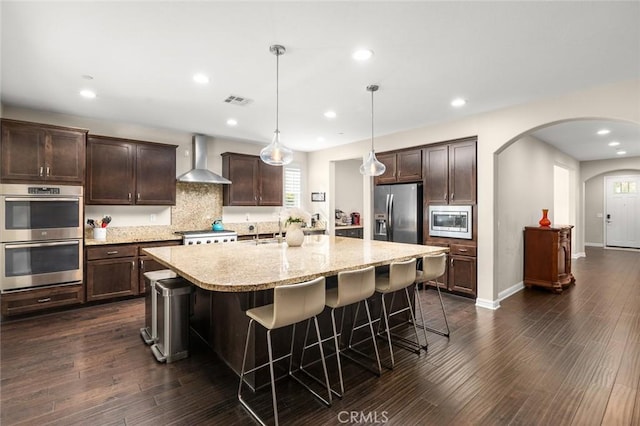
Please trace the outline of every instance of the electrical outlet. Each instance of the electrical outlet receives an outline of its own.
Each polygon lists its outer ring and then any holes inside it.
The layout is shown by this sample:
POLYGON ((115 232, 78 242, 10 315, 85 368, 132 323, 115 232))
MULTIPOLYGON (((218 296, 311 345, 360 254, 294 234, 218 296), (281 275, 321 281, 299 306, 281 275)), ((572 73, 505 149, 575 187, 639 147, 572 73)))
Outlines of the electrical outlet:
POLYGON ((187 157, 189 157, 190 156, 189 151, 190 150, 185 150, 184 152, 184 156, 187 157))
POLYGON ((149 219, 150 222, 156 222, 156 215, 154 214, 150 214, 149 219))
POLYGON ((603 213, 597 213, 596 216, 596 218, 603 218, 603 213))

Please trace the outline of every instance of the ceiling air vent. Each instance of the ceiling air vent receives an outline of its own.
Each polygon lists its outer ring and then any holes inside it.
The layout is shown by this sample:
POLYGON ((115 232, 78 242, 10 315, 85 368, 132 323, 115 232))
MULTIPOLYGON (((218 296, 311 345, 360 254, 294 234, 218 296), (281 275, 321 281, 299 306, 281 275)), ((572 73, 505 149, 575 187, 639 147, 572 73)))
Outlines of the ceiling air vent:
POLYGON ((244 106, 250 103, 251 101, 250 99, 243 97, 235 95, 229 95, 223 102, 235 105, 244 106))

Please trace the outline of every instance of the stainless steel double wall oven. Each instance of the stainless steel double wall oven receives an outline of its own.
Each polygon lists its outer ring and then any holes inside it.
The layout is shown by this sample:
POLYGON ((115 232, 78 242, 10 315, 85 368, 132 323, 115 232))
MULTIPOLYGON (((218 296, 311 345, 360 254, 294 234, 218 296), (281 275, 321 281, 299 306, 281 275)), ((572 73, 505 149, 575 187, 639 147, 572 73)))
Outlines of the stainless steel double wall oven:
POLYGON ((69 186, 65 185, 43 186, 24 184, 0 184, 0 203, 1 277, 2 281, 1 288, 2 293, 30 289, 38 287, 81 283, 83 278, 83 186, 69 186))

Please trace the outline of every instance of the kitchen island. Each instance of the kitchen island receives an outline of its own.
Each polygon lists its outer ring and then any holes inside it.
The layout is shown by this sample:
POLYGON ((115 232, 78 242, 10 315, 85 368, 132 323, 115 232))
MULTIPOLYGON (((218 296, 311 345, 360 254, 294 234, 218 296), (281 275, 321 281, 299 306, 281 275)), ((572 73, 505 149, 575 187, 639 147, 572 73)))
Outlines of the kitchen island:
MULTIPOLYGON (((448 251, 448 248, 319 235, 308 235, 301 247, 288 247, 286 243, 258 243, 251 241, 223 244, 159 247, 142 250, 159 262, 194 284, 195 290, 193 313, 191 320, 192 328, 237 374, 240 370, 248 320, 243 311, 272 302, 272 289, 277 286, 301 282, 321 277, 333 277, 342 271, 354 270, 370 266, 381 267, 396 261, 400 261, 448 251)), ((266 354, 264 334, 258 334, 250 345, 250 352, 259 363, 266 354)), ((327 323, 323 335, 328 335, 330 328, 327 323)), ((284 348, 288 339, 284 338, 280 343, 284 348)), ((258 376, 255 383, 263 382, 258 376)))

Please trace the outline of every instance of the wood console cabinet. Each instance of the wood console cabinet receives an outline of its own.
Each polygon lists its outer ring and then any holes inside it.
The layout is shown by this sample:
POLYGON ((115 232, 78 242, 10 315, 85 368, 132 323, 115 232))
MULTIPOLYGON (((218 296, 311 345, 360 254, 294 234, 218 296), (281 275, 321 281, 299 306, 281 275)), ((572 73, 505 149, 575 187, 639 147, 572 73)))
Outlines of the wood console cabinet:
POLYGON ((283 206, 283 168, 266 164, 257 156, 227 152, 222 154, 222 175, 232 181, 231 185, 223 185, 223 206, 283 206))
POLYGON ((476 204, 476 137, 443 144, 428 146, 423 149, 424 155, 424 175, 425 179, 424 190, 424 201, 426 205, 431 204, 476 204))
POLYGON ((176 145, 170 145, 91 135, 88 140, 87 149, 87 182, 85 203, 101 205, 175 205, 176 189, 176 145))
POLYGON ((374 181, 375 185, 399 183, 422 182, 422 149, 412 149, 408 150, 381 153, 376 156, 386 167, 385 171, 382 175, 375 177, 374 181))
POLYGON ((0 180, 7 183, 28 183, 35 182, 67 185, 72 184, 83 185, 85 173, 85 162, 86 130, 18 121, 10 120, 2 120, 1 167, 0 180))
POLYGON ((537 286, 548 288, 559 294, 565 287, 576 282, 571 270, 571 230, 574 226, 558 226, 556 227, 525 227, 524 232, 524 277, 523 282, 526 287, 537 286))

